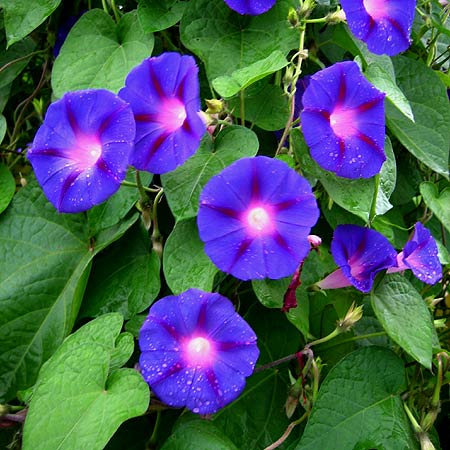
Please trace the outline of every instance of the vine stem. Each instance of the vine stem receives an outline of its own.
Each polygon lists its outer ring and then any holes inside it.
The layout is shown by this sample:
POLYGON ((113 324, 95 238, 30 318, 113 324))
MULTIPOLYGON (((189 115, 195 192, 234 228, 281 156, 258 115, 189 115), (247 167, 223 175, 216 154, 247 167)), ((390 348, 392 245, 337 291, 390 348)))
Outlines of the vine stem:
POLYGON ((2 72, 14 64, 26 59, 42 53, 46 53, 48 49, 46 47, 46 49, 35 51, 10 61, 2 66, 0 69, 0 73, 2 72))
POLYGON ((294 428, 301 423, 308 417, 308 413, 306 411, 300 418, 295 421, 291 422, 281 437, 276 441, 269 446, 264 449, 265 450, 273 450, 280 446, 287 439, 294 428))
POLYGON ((305 40, 306 26, 303 21, 299 28, 300 32, 299 41, 299 50, 296 55, 297 57, 297 62, 291 83, 291 88, 289 93, 289 97, 290 115, 285 127, 281 138, 275 153, 275 156, 279 155, 286 139, 290 131, 292 124, 294 120, 295 106, 295 101, 296 85, 300 75, 302 71, 301 69, 302 63, 306 56, 304 48, 305 40))

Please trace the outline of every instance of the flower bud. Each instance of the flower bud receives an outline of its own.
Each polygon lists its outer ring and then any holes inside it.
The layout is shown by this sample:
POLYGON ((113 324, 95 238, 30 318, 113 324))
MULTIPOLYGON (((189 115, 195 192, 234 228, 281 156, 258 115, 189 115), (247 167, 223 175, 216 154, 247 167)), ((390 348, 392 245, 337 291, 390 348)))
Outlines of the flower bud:
POLYGON ((362 318, 363 312, 363 306, 361 305, 355 307, 355 303, 353 302, 345 316, 342 320, 338 321, 337 327, 341 333, 347 332, 352 328, 354 324, 362 318))
POLYGON ((206 99, 205 101, 207 108, 206 113, 209 114, 218 114, 222 112, 224 108, 224 105, 223 100, 217 99, 206 99))
POLYGON ((288 14, 288 20, 291 26, 295 28, 298 25, 299 21, 297 13, 295 9, 296 8, 290 7, 288 14))
POLYGON ((317 248, 322 244, 322 240, 319 236, 315 235, 308 235, 308 241, 310 244, 312 249, 316 249, 317 248))
POLYGON ((313 0, 304 0, 298 10, 298 16, 301 18, 305 19, 309 17, 315 7, 315 1, 313 0))
POLYGON ((339 23, 344 22, 346 21, 346 17, 345 13, 342 9, 338 9, 337 11, 330 13, 326 16, 326 20, 328 24, 335 25, 339 23))

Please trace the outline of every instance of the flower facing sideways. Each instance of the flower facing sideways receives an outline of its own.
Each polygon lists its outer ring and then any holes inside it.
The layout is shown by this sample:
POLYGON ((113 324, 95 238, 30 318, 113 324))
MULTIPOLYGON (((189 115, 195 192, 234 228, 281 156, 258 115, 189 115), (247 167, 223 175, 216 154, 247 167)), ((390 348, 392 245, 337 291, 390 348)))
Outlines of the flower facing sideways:
POLYGON ((397 267, 389 268, 388 273, 398 272, 410 269, 417 278, 423 282, 432 285, 439 281, 442 277, 442 267, 438 257, 438 249, 435 241, 428 229, 419 222, 415 224, 415 226, 413 234, 402 250, 397 256, 397 267))
POLYGON ((229 300, 217 293, 208 293, 195 289, 190 289, 177 296, 165 297, 154 304, 151 308, 148 316, 140 331, 139 342, 141 353, 139 362, 143 376, 155 394, 165 403, 174 407, 186 407, 195 413, 204 414, 212 414, 238 397, 244 388, 246 378, 252 374, 259 355, 259 351, 256 344, 256 335, 244 319, 237 313, 229 300))
POLYGON ((244 158, 237 161, 209 180, 201 193, 199 211, 197 220, 200 238, 205 242, 205 252, 219 269, 243 280, 268 278, 277 279, 291 275, 307 255, 310 249, 308 236, 319 216, 319 211, 309 183, 284 162, 263 156, 244 158))
POLYGON ((135 125, 131 109, 127 103, 109 91, 97 89, 67 92, 62 98, 49 106, 44 122, 37 132, 28 155, 38 181, 47 197, 59 212, 74 213, 84 211, 104 201, 117 191, 126 174, 130 152, 132 151, 135 134, 135 125))
POLYGON ((225 2, 229 8, 237 12, 242 15, 258 15, 262 14, 266 12, 274 6, 276 0, 225 0, 225 2))
POLYGON ((125 83, 125 87, 119 92, 119 96, 130 104, 136 121, 136 136, 135 149, 130 158, 130 164, 137 169, 159 174, 174 170, 178 166, 184 163, 198 149, 201 138, 206 130, 206 126, 200 115, 200 106, 198 72, 198 68, 193 57, 168 52, 156 57, 152 57, 145 60, 128 74, 125 83))
POLYGON ((397 54, 407 49, 410 45, 410 36, 415 12, 416 0, 341 0, 341 4, 346 16, 348 25, 352 33, 367 44, 369 50, 376 54, 385 54, 392 56, 397 54))
POLYGON ((302 130, 313 159, 324 169, 346 178, 369 178, 379 173, 382 165, 386 158, 384 151, 385 125, 384 102, 385 95, 368 82, 355 62, 349 61, 336 64, 313 74, 302 98, 304 109, 301 115, 302 130))
POLYGON ((394 248, 383 235, 375 230, 355 225, 346 224, 337 226, 334 232, 331 244, 331 252, 334 259, 339 268, 317 284, 317 286, 323 289, 333 289, 352 285, 357 289, 366 293, 371 290, 375 276, 380 271, 396 265, 396 258, 397 254, 394 248))

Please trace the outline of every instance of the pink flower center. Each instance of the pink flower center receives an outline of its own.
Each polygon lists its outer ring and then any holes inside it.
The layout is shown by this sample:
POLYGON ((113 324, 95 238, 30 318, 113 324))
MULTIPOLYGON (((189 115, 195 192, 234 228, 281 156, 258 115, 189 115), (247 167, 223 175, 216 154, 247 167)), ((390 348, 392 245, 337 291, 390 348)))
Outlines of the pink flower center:
POLYGON ((343 138, 353 136, 358 133, 358 131, 355 126, 356 118, 355 109, 345 109, 337 106, 330 116, 330 125, 333 131, 338 137, 343 138))
POLYGON ((252 232, 259 235, 269 233, 273 230, 273 226, 269 211, 265 208, 261 206, 257 206, 250 209, 247 213, 245 219, 246 223, 250 230, 252 232))
POLYGON ((375 20, 377 20, 381 18, 386 17, 388 14, 387 2, 384 0, 363 0, 363 3, 364 7, 369 15, 375 20))
POLYGON ((176 98, 167 98, 162 104, 160 112, 158 114, 158 120, 164 127, 169 133, 173 132, 179 129, 183 124, 187 116, 184 104, 176 98))
POLYGON ((206 365, 213 361, 212 360, 214 353, 213 347, 211 342, 207 339, 203 337, 196 337, 187 341, 185 349, 187 361, 193 365, 206 365))
POLYGON ((77 139, 76 146, 71 149, 70 152, 69 158, 72 159, 80 170, 84 170, 95 165, 100 157, 102 153, 102 148, 101 144, 96 136, 82 136, 77 139))

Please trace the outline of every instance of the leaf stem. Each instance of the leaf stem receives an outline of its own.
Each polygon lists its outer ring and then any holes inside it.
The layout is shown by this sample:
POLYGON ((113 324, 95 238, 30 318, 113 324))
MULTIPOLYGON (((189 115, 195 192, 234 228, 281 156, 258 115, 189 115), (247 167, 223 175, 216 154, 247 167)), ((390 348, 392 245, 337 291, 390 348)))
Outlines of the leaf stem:
MULTIPOLYGON (((131 187, 140 189, 137 183, 130 182, 126 180, 125 180, 121 182, 121 185, 125 187, 131 187)), ((160 190, 160 188, 151 188, 144 186, 141 185, 141 189, 142 189, 146 192, 154 193, 158 193, 160 190)))
POLYGON ((240 115, 241 125, 244 126, 245 126, 245 89, 242 89, 240 92, 240 115))
POLYGON ((120 22, 121 18, 120 14, 116 6, 115 1, 116 0, 109 0, 110 2, 111 7, 116 21, 118 23, 120 22))

